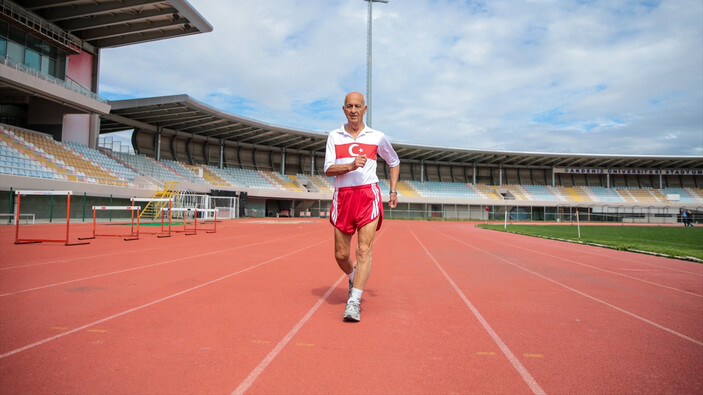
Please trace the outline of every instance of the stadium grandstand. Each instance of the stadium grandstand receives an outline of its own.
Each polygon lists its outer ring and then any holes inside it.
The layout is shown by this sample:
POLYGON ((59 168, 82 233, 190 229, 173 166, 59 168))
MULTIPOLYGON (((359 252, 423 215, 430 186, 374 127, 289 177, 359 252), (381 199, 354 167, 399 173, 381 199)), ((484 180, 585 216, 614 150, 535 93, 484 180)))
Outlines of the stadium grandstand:
MULTIPOLYGON (((212 31, 210 24, 185 0, 145 1, 0 1, 0 6, 0 213, 13 214, 14 190, 69 190, 83 198, 83 213, 80 204, 73 207, 72 216, 85 217, 85 202, 128 201, 132 198, 178 197, 180 204, 224 209, 232 216, 290 216, 321 217, 328 216, 333 186, 323 171, 326 134, 281 127, 227 113, 183 95, 108 101, 98 97, 100 49, 116 47, 212 31), (131 146, 113 145, 111 133, 132 131, 131 146)), ((691 210, 697 222, 703 213, 703 156, 643 156, 486 151, 455 147, 422 146, 393 142, 401 160, 399 208, 385 212, 391 218, 494 219, 572 221, 577 211, 583 220, 666 223, 678 222, 681 210, 691 210)), ((39 220, 51 215, 39 196, 30 208, 39 220)), ((377 173, 387 200, 389 169, 380 161, 377 173)))

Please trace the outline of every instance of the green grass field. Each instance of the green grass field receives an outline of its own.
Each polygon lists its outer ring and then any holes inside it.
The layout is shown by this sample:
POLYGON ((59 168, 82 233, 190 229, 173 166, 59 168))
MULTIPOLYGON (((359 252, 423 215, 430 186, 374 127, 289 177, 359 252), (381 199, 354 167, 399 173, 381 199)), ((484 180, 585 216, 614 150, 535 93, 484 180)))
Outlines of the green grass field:
MULTIPOLYGON (((635 226, 609 226, 581 225, 581 239, 578 238, 578 230, 576 225, 507 225, 507 231, 509 232, 533 236, 580 241, 584 243, 605 245, 622 250, 636 250, 647 251, 677 257, 693 257, 703 261, 703 227, 635 226)), ((504 225, 491 225, 485 224, 478 227, 496 230, 505 231, 504 225)))

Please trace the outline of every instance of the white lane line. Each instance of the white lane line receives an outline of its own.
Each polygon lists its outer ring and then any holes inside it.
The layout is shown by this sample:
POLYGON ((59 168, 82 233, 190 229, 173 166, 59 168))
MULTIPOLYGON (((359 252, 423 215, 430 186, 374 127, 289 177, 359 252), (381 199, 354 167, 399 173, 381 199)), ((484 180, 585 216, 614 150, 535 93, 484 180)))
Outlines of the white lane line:
POLYGON ((300 320, 281 340, 258 365, 239 385, 232 393, 234 395, 244 394, 251 386, 269 365, 305 324, 325 301, 329 296, 337 287, 342 280, 347 277, 344 273, 327 291, 300 320))
MULTIPOLYGON (((696 271, 685 270, 679 269, 670 265, 662 265, 657 263, 653 263, 640 259, 631 259, 624 255, 625 253, 640 258, 643 254, 635 254, 629 251, 609 250, 614 252, 618 252, 618 254, 603 254, 598 251, 606 251, 602 248, 588 248, 590 249, 580 251, 581 253, 614 260, 632 263, 640 265, 653 267, 667 273, 674 272, 701 277, 703 277, 703 271, 700 264, 692 262, 687 262, 680 260, 674 260, 678 264, 691 264, 691 267, 696 269, 696 271)), ((562 241, 553 245, 557 248, 573 252, 573 246, 574 244, 586 247, 593 247, 588 245, 572 243, 566 243, 562 241)), ((548 241, 554 241, 549 239, 538 238, 537 240, 548 241)), ((484 240, 488 240, 490 239, 480 238, 484 240)), ((666 259, 670 260, 673 258, 668 258, 666 259)), ((494 241, 494 239, 489 240, 494 241)), ((652 257, 656 256, 650 255, 652 257)))
MULTIPOLYGON (((4 297, 27 292, 34 291, 77 282, 104 277, 117 274, 159 266, 175 262, 197 258, 232 251, 238 249, 245 248, 272 242, 277 242, 289 238, 300 236, 301 235, 291 235, 289 236, 273 240, 271 239, 249 244, 237 246, 222 250, 212 251, 205 253, 181 257, 151 264, 100 274, 51 284, 0 294, 0 297, 4 297)), ((321 231, 313 232, 314 233, 318 233, 321 231)))
POLYGON ((587 298, 602 304, 630 316, 681 338, 689 341, 699 346, 703 346, 703 342, 695 339, 638 315, 581 291, 559 282, 548 277, 519 265, 504 258, 472 245, 465 242, 450 235, 439 232, 443 235, 465 245, 475 249, 522 270, 544 279, 587 298))
MULTIPOLYGON (((523 250, 561 260, 604 272, 634 280, 675 291, 685 293, 694 296, 703 298, 703 294, 701 294, 684 290, 661 284, 635 277, 622 273, 620 273, 584 263, 560 256, 554 255, 509 243, 498 241, 494 239, 490 239, 491 244, 497 242, 502 244, 509 245, 514 248, 522 249, 523 250)), ((641 271, 652 271, 649 269, 624 269, 622 270, 641 271)), ((489 241, 488 239, 482 238, 481 239, 489 241)))
POLYGON ((407 228, 446 279, 468 307, 489 335, 530 388, 534 394, 546 394, 545 392, 518 359, 511 351, 476 308, 470 301, 453 280, 433 256, 411 229, 407 228))
MULTIPOLYGON (((259 364, 239 385, 231 394, 244 394, 258 378, 268 366, 278 355, 282 350, 302 327, 312 316, 322 304, 328 298, 331 293, 347 275, 343 274, 328 290, 306 314, 281 340, 274 348, 259 364)), ((378 232, 373 243, 375 244, 385 232, 387 226, 378 232)))
POLYGON ((296 250, 243 269, 204 283, 150 302, 121 312, 84 325, 62 333, 30 344, 5 353, 0 355, 0 359, 34 348, 41 345, 66 336, 99 324, 128 314, 168 300, 190 292, 221 281, 234 276, 254 269, 297 253, 314 247, 323 243, 326 241, 322 241, 296 250))
MULTIPOLYGON (((137 255, 152 251, 159 251, 163 249, 163 246, 149 248, 128 250, 120 250, 112 252, 94 255, 78 256, 72 257, 68 259, 51 260, 42 262, 28 263, 28 264, 4 267, 0 267, 0 271, 29 268, 52 264, 66 264, 78 262, 84 260, 92 261, 96 259, 112 256, 127 255, 132 254, 137 255)), ((180 245, 182 246, 186 245, 191 247, 191 249, 200 244, 211 244, 213 241, 195 241, 197 242, 184 243, 180 245)), ((218 241, 223 243, 229 240, 243 238, 243 236, 236 236, 219 238, 218 241)), ((270 236, 276 234, 273 232, 269 232, 266 236, 270 236)), ((284 233, 282 230, 276 233, 284 233)))

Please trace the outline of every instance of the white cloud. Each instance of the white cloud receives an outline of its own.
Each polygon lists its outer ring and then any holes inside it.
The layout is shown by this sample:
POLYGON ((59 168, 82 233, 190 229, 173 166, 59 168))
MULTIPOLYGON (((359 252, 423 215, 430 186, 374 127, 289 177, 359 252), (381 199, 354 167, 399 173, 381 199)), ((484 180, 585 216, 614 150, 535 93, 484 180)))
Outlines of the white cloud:
MULTIPOLYGON (((393 141, 468 148, 565 152, 700 155, 703 150, 703 5, 699 0, 625 1, 513 1, 392 0, 387 4, 374 4, 373 83, 373 125, 387 133, 393 141)), ((189 0, 192 5, 215 27, 211 33, 103 51, 101 91, 104 95, 140 97, 184 93, 226 111, 293 128, 320 131, 335 128, 344 121, 341 105, 345 91, 366 89, 366 3, 361 1, 285 0, 234 2, 223 0, 189 0)))

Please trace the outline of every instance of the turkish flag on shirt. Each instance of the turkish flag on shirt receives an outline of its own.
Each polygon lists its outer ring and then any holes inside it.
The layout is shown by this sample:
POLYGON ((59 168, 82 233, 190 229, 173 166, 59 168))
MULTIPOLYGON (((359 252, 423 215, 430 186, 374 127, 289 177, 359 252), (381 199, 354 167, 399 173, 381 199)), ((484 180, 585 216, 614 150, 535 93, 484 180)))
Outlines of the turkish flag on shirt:
POLYGON ((335 152, 337 158, 351 158, 362 155, 366 155, 367 159, 376 160, 377 156, 377 145, 373 145, 358 143, 354 142, 335 146, 335 152))

